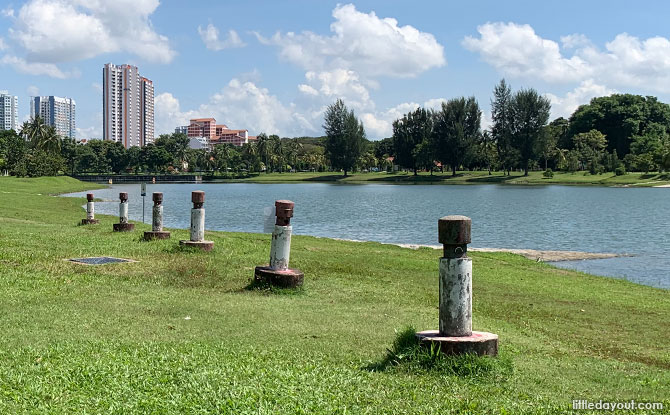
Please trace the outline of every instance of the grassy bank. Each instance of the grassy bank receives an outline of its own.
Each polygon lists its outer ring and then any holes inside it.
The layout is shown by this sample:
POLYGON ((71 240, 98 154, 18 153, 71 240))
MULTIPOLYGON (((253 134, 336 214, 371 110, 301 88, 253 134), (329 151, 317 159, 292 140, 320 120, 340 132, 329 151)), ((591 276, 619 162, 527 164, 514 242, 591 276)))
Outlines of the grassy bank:
POLYGON ((354 183, 414 183, 437 184, 498 184, 521 185, 539 185, 554 184, 577 185, 618 186, 641 186, 645 187, 661 185, 670 183, 670 175, 663 173, 631 173, 620 176, 609 173, 598 175, 584 174, 584 172, 570 173, 556 172, 552 178, 543 177, 543 172, 530 172, 528 176, 515 172, 508 176, 500 172, 495 172, 490 175, 485 171, 469 171, 467 172, 458 172, 456 176, 452 176, 451 173, 434 173, 433 175, 423 172, 415 176, 411 173, 402 172, 389 174, 384 172, 354 173, 345 178, 341 173, 300 172, 296 173, 263 173, 244 179, 236 179, 230 181, 244 181, 264 183, 301 182, 331 182, 354 183))
POLYGON ((111 230, 116 218, 102 216, 100 226, 79 227, 84 199, 48 197, 50 193, 81 190, 92 186, 66 178, 22 180, 0 177, 0 321, 0 413, 468 413, 512 414, 569 412, 572 399, 662 401, 669 407, 670 359, 667 337, 670 330, 670 298, 668 291, 559 269, 509 254, 474 253, 474 329, 499 333, 501 357, 511 368, 486 376, 400 365, 378 370, 398 331, 410 325, 418 329, 437 328, 437 251, 430 249, 411 250, 374 243, 353 243, 302 236, 294 237, 291 261, 307 275, 304 289, 294 294, 245 290, 255 266, 268 261, 269 235, 207 232, 207 238, 216 241, 213 253, 202 253, 179 249, 177 240, 188 238, 186 230, 174 230, 171 241, 140 242, 141 231, 150 227, 139 223, 134 233, 114 234, 111 230), (136 263, 91 267, 69 263, 63 258, 106 255, 136 259, 136 263))

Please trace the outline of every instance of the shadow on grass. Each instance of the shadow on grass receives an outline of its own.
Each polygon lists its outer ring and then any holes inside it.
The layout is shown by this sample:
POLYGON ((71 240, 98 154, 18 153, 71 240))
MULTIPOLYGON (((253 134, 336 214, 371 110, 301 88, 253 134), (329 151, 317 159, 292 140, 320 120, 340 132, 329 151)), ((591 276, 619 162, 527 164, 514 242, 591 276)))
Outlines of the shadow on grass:
POLYGON ((518 179, 524 176, 490 175, 485 176, 468 178, 468 182, 477 183, 504 183, 510 180, 518 179))
POLYGON ((304 288, 301 286, 294 288, 283 288, 274 286, 271 284, 258 281, 253 277, 246 286, 239 290, 241 292, 254 292, 259 293, 265 295, 286 295, 290 296, 295 295, 300 295, 304 293, 304 288))
POLYGON ((380 360, 369 364, 362 369, 369 371, 378 372, 389 371, 411 373, 424 372, 477 380, 505 380, 513 374, 513 367, 511 359, 500 356, 496 358, 471 354, 452 356, 442 354, 438 347, 424 347, 420 345, 416 337, 416 330, 412 327, 408 327, 402 331, 398 332, 391 349, 387 349, 386 355, 380 360))
POLYGON ((303 179, 303 181, 312 182, 325 182, 340 181, 346 178, 350 178, 353 176, 349 175, 345 177, 342 173, 338 174, 328 175, 316 176, 312 177, 303 179))

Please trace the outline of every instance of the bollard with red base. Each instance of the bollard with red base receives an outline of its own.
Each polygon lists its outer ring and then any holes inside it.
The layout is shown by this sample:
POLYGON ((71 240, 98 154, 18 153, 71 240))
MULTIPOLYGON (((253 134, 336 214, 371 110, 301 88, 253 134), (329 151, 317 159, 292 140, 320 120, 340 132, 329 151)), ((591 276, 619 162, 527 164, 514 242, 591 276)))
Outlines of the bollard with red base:
POLYGON ((205 193, 202 191, 192 191, 192 199, 193 207, 191 210, 190 240, 181 240, 179 245, 186 246, 196 247, 205 251, 211 251, 215 242, 204 240, 205 224, 205 211, 204 207, 205 193))
POLYGON ((120 200, 119 213, 119 223, 113 225, 113 231, 118 232, 126 232, 134 230, 134 224, 128 222, 128 193, 122 191, 119 195, 120 200))
POLYGON ((154 203, 152 211, 152 231, 148 231, 144 232, 144 239, 148 241, 155 239, 170 239, 170 231, 163 231, 163 207, 162 203, 163 199, 163 194, 159 192, 155 192, 151 195, 154 203))
POLYGON ((286 200, 279 200, 275 202, 276 212, 276 221, 272 236, 270 255, 270 264, 267 266, 259 266, 255 268, 255 283, 268 284, 285 288, 292 288, 297 287, 303 284, 304 276, 303 272, 297 269, 289 269, 290 248, 292 228, 290 224, 290 219, 293 215, 294 206, 294 202, 286 200))
POLYGON ((469 353, 480 355, 496 356, 498 352, 498 336, 492 333, 472 331, 472 260, 467 257, 467 246, 471 241, 471 219, 464 216, 445 216, 438 221, 439 242, 443 244, 443 256, 440 260, 439 271, 439 330, 420 331, 416 335, 422 345, 427 346, 437 345, 442 353, 453 355, 469 353))
POLYGON ((99 220, 95 219, 94 208, 94 196, 92 193, 88 193, 87 196, 87 215, 86 219, 82 219, 81 222, 82 225, 97 224, 99 223, 99 220))

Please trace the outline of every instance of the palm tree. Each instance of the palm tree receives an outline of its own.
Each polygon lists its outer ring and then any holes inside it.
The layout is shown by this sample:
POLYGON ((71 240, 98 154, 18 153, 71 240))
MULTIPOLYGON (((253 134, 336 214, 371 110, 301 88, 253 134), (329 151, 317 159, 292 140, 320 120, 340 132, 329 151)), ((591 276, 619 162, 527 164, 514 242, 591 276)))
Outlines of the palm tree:
POLYGON ((31 121, 27 121, 23 123, 21 130, 22 135, 29 141, 34 148, 51 153, 60 153, 61 141, 54 127, 46 125, 40 117, 36 116, 31 121))
POLYGON ((297 168, 298 157, 303 147, 303 145, 296 140, 298 139, 294 139, 289 142, 287 150, 287 157, 289 162, 294 169, 298 169, 297 168))
POLYGON ((271 152, 271 143, 269 137, 264 133, 260 133, 257 138, 257 151, 260 157, 261 157, 261 161, 265 164, 266 168, 266 173, 270 173, 269 163, 271 152))
POLYGON ((284 159, 285 153, 285 148, 281 139, 276 135, 271 135, 269 138, 270 142, 270 146, 272 157, 276 164, 279 164, 280 169, 280 173, 283 172, 284 159))

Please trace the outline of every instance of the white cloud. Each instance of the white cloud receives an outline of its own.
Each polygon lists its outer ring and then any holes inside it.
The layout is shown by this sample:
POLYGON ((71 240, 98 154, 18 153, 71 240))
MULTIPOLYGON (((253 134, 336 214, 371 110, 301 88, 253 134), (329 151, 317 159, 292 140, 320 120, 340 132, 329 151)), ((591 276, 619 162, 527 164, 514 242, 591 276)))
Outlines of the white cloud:
POLYGON ((0 60, 0 66, 9 65, 19 72, 32 75, 46 75, 55 78, 62 79, 74 77, 77 77, 81 74, 77 71, 64 72, 55 65, 51 63, 44 63, 26 62, 25 59, 10 55, 4 55, 0 60))
POLYGON ((336 99, 340 98, 350 107, 357 110, 369 110, 374 108, 374 103, 371 99, 368 89, 363 85, 357 73, 353 71, 344 69, 335 69, 330 71, 319 71, 321 72, 308 71, 305 75, 307 83, 298 85, 299 91, 308 96, 319 97, 322 104, 332 103, 336 99))
POLYGON ((26 50, 28 61, 43 63, 56 63, 87 59, 105 53, 125 51, 152 62, 167 63, 173 60, 176 53, 172 50, 166 37, 155 32, 148 18, 159 5, 158 0, 117 0, 110 2, 103 0, 31 0, 21 7, 10 31, 10 36, 26 50))
POLYGON ((76 130, 76 137, 78 140, 85 139, 101 139, 103 135, 102 127, 94 127, 92 126, 90 127, 81 128, 77 127, 76 130))
POLYGON ((337 68, 354 71, 366 78, 378 76, 413 77, 429 69, 444 66, 446 62, 443 48, 430 33, 421 32, 412 26, 398 26, 397 20, 392 18, 379 18, 373 11, 367 14, 357 11, 353 4, 337 5, 332 14, 335 20, 331 25, 332 36, 322 36, 311 32, 276 34, 269 39, 255 34, 262 43, 279 47, 280 57, 309 71, 323 71, 337 68))
POLYGON ((1 10, 0 11, 0 15, 1 13, 3 17, 13 18, 14 16, 14 9, 10 7, 8 7, 1 10))
POLYGON ((2 37, 0 37, 0 51, 7 49, 7 47, 6 43, 2 37))
POLYGON ((27 94, 30 96, 39 96, 39 89, 37 86, 31 85, 26 89, 27 94))
POLYGON ((284 104, 275 96, 270 94, 268 90, 248 81, 244 82, 233 78, 222 90, 210 97, 208 103, 200 105, 196 110, 182 110, 178 99, 169 93, 158 94, 155 99, 156 133, 172 132, 177 125, 187 125, 189 119, 197 117, 215 117, 218 123, 225 124, 234 129, 248 129, 252 136, 262 132, 287 136, 310 134, 314 134, 320 131, 320 124, 315 124, 315 117, 307 111, 299 112, 294 104, 284 104))
POLYGON ((576 33, 570 35, 562 36, 560 38, 563 49, 571 49, 581 47, 592 46, 591 42, 585 35, 576 33))
POLYGON ((617 92, 616 90, 610 89, 603 85, 596 84, 593 80, 585 80, 575 89, 567 93, 561 98, 553 94, 548 93, 544 95, 550 99, 552 106, 552 118, 556 118, 560 117, 569 118, 572 113, 576 110, 578 106, 589 103, 592 98, 596 97, 607 96, 617 92))
POLYGON ((207 49, 217 51, 229 48, 238 48, 246 46, 246 45, 241 39, 235 30, 229 30, 227 38, 223 39, 219 39, 219 30, 213 24, 209 24, 204 29, 200 26, 198 26, 198 32, 207 49))
POLYGON ((381 112, 367 112, 362 114, 360 118, 363 122, 368 138, 375 140, 392 136, 392 122, 402 117, 409 112, 413 111, 421 106, 427 109, 440 110, 442 103, 447 101, 443 98, 434 98, 426 101, 421 105, 414 102, 402 103, 381 112))
POLYGON ((567 59, 561 55, 558 43, 539 37, 530 25, 520 25, 513 23, 502 23, 487 23, 478 27, 479 39, 467 35, 462 44, 468 49, 479 53, 485 61, 503 72, 512 76, 541 78, 550 82, 566 82, 578 80, 583 77, 589 75, 591 67, 577 55, 567 59))
POLYGON ((467 36, 462 43, 467 49, 479 53, 483 60, 487 62, 506 75, 516 77, 540 79, 549 82, 580 82, 591 80, 596 83, 625 87, 636 87, 655 92, 670 92, 670 39, 662 37, 654 37, 643 40, 625 33, 618 34, 612 41, 605 44, 604 50, 599 49, 583 34, 573 34, 561 37, 563 52, 557 42, 543 38, 537 35, 531 26, 499 22, 485 24, 478 27, 479 38, 467 36), (572 56, 566 56, 565 50, 573 50, 572 56))
POLYGON ((102 84, 95 82, 94 81, 91 85, 91 86, 97 93, 102 94, 103 92, 103 88, 102 84))

